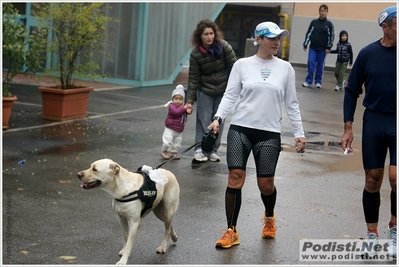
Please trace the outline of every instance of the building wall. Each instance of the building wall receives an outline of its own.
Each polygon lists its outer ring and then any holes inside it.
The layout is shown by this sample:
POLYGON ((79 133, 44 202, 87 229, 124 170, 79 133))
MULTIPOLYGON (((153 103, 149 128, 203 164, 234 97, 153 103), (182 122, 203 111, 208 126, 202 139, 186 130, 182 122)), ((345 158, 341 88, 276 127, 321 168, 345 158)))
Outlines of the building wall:
MULTIPOLYGON (((106 82, 135 86, 150 86, 168 84, 172 84, 184 64, 188 60, 192 47, 190 40, 197 23, 204 18, 215 20, 225 5, 225 3, 217 3, 175 2, 168 3, 162 2, 109 2, 105 4, 110 7, 106 12, 107 16, 117 19, 119 23, 111 22, 106 26, 111 32, 111 40, 107 42, 110 46, 105 52, 113 58, 113 62, 109 62, 105 56, 99 59, 100 70, 98 74, 107 75, 106 82)), ((32 3, 25 3, 17 7, 24 13, 25 25, 28 30, 32 29, 38 25, 36 20, 31 14, 32 3)), ((45 67, 49 68, 54 63, 51 59, 55 55, 49 55, 45 67)))
MULTIPOLYGON (((307 53, 303 49, 303 44, 308 27, 311 20, 319 16, 318 11, 321 4, 325 3, 329 6, 328 18, 333 22, 335 31, 335 39, 333 48, 335 49, 339 38, 339 33, 342 29, 348 31, 349 41, 352 45, 355 59, 360 49, 369 43, 377 40, 382 37, 382 31, 377 22, 377 18, 380 12, 386 7, 397 4, 397 2, 350 2, 284 2, 270 3, 266 2, 244 3, 239 3, 245 5, 270 6, 281 5, 281 14, 287 14, 289 17, 288 29, 285 25, 285 19, 281 16, 279 26, 285 28, 291 32, 288 38, 288 46, 287 50, 288 56, 288 61, 294 64, 306 65, 307 59, 307 53)), ((327 55, 326 62, 326 67, 335 67, 336 54, 327 55)), ((250 46, 247 55, 252 54, 256 51, 250 46)), ((281 44, 278 56, 281 55, 281 44)), ((249 40, 248 45, 252 43, 249 40)))
MULTIPOLYGON (((280 5, 270 6, 257 6, 242 4, 235 4, 227 3, 215 21, 223 32, 224 38, 233 48, 237 57, 244 57, 247 49, 246 40, 249 38, 253 37, 255 27, 260 23, 266 21, 273 21, 279 24, 279 18, 278 14, 280 13, 281 9, 280 5)), ((251 47, 256 48, 252 43, 251 47)), ((251 51, 252 55, 255 52, 251 51)))
POLYGON ((225 4, 221 3, 185 3, 178 2, 173 3, 155 2, 157 3, 107 3, 114 6, 111 16, 120 20, 119 25, 115 25, 115 36, 113 45, 119 49, 113 52, 118 60, 114 66, 110 65, 105 69, 107 73, 111 72, 112 74, 108 81, 114 83, 138 86, 150 86, 166 84, 171 84, 189 57, 191 51, 192 45, 190 40, 197 23, 204 18, 215 20, 225 4))
MULTIPOLYGON (((392 5, 396 5, 396 2, 333 2, 326 2, 329 8, 327 18, 333 22, 335 33, 335 37, 333 49, 335 49, 339 38, 339 32, 345 29, 348 33, 348 41, 351 43, 354 54, 354 61, 357 55, 361 48, 370 43, 377 40, 382 37, 383 33, 377 22, 378 14, 385 8, 392 5)), ((306 64, 307 60, 307 53, 303 49, 303 43, 305 38, 305 34, 312 19, 318 18, 318 12, 321 2, 313 3, 305 3, 297 2, 294 7, 294 11, 292 18, 290 41, 290 48, 289 61, 294 64, 306 64)), ((334 67, 337 55, 331 54, 326 57, 325 67, 334 67)))
MULTIPOLYGON (((110 24, 109 27, 113 29, 112 44, 117 50, 111 49, 107 52, 116 60, 112 63, 102 60, 101 64, 102 72, 109 75, 107 82, 135 86, 150 86, 172 83, 183 67, 187 67, 187 63, 192 47, 190 40, 191 35, 199 21, 206 18, 216 21, 226 4, 218 2, 147 2, 129 2, 121 3, 108 2, 112 8, 108 15, 120 20, 119 24, 110 24)), ((349 32, 349 40, 353 47, 355 59, 359 50, 367 44, 378 39, 382 36, 382 32, 376 21, 381 10, 388 6, 395 4, 397 2, 373 2, 327 2, 329 9, 328 17, 335 25, 335 37, 334 46, 335 48, 339 33, 343 28, 349 32)), ((280 8, 280 13, 288 15, 288 27, 286 27, 286 19, 280 15, 279 23, 280 27, 288 29, 290 33, 286 49, 288 56, 287 60, 294 64, 302 64, 306 65, 307 55, 302 46, 307 29, 311 20, 318 17, 318 9, 321 3, 316 2, 228 2, 231 4, 280 8)), ((31 3, 24 3, 21 8, 24 12, 26 6, 26 25, 28 29, 35 26, 35 19, 29 16, 31 3)), ((335 66, 336 55, 327 55, 326 66, 331 67, 335 66)), ((256 53, 251 42, 246 42, 250 49, 249 54, 256 53)), ((282 42, 279 52, 281 56, 282 42)))

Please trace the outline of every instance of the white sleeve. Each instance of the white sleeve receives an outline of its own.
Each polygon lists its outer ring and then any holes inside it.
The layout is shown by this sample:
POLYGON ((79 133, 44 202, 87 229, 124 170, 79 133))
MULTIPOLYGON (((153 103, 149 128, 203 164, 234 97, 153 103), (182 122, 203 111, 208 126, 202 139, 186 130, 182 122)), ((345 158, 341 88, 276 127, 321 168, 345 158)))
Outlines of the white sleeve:
POLYGON ((298 100, 296 95, 295 76, 295 72, 291 66, 291 70, 288 75, 286 91, 284 99, 287 115, 289 119, 291 128, 295 137, 296 138, 301 137, 305 137, 302 123, 298 100))
POLYGON ((215 115, 220 117, 223 119, 225 119, 233 105, 234 105, 240 94, 242 85, 241 82, 241 76, 239 68, 240 64, 241 65, 238 60, 233 66, 230 74, 229 77, 227 85, 226 90, 219 105, 218 109, 215 115))

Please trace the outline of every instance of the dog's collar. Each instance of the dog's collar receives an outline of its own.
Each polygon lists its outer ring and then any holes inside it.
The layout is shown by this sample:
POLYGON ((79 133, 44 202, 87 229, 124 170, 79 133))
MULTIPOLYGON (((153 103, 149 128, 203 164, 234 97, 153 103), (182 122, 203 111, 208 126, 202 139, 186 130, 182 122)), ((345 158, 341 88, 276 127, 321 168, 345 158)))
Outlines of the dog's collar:
POLYGON ((138 191, 135 191, 123 197, 118 199, 116 197, 115 199, 116 201, 123 202, 128 202, 133 201, 139 199, 138 191))

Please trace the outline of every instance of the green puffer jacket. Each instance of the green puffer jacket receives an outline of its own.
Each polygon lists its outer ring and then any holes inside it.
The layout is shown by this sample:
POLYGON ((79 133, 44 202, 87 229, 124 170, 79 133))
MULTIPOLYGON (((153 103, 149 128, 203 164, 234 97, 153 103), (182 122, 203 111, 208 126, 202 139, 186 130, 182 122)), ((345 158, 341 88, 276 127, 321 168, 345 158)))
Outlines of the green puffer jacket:
POLYGON ((221 95, 225 92, 229 75, 232 67, 236 60, 235 53, 230 44, 223 40, 222 39, 223 51, 220 60, 215 60, 208 54, 202 53, 196 46, 190 54, 189 69, 188 86, 186 96, 186 102, 193 104, 196 99, 197 91, 198 89, 207 95, 216 96, 221 95))

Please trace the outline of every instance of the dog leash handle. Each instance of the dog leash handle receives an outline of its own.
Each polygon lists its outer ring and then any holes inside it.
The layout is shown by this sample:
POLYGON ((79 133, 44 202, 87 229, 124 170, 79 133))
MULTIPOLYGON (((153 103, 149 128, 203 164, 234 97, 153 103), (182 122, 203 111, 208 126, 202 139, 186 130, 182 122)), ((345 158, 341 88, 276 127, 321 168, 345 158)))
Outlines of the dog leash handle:
POLYGON ((174 159, 179 155, 181 155, 187 152, 194 147, 201 143, 203 141, 199 141, 199 142, 187 148, 183 151, 177 154, 173 157, 166 161, 160 164, 153 168, 154 170, 159 168, 168 162, 174 159))

